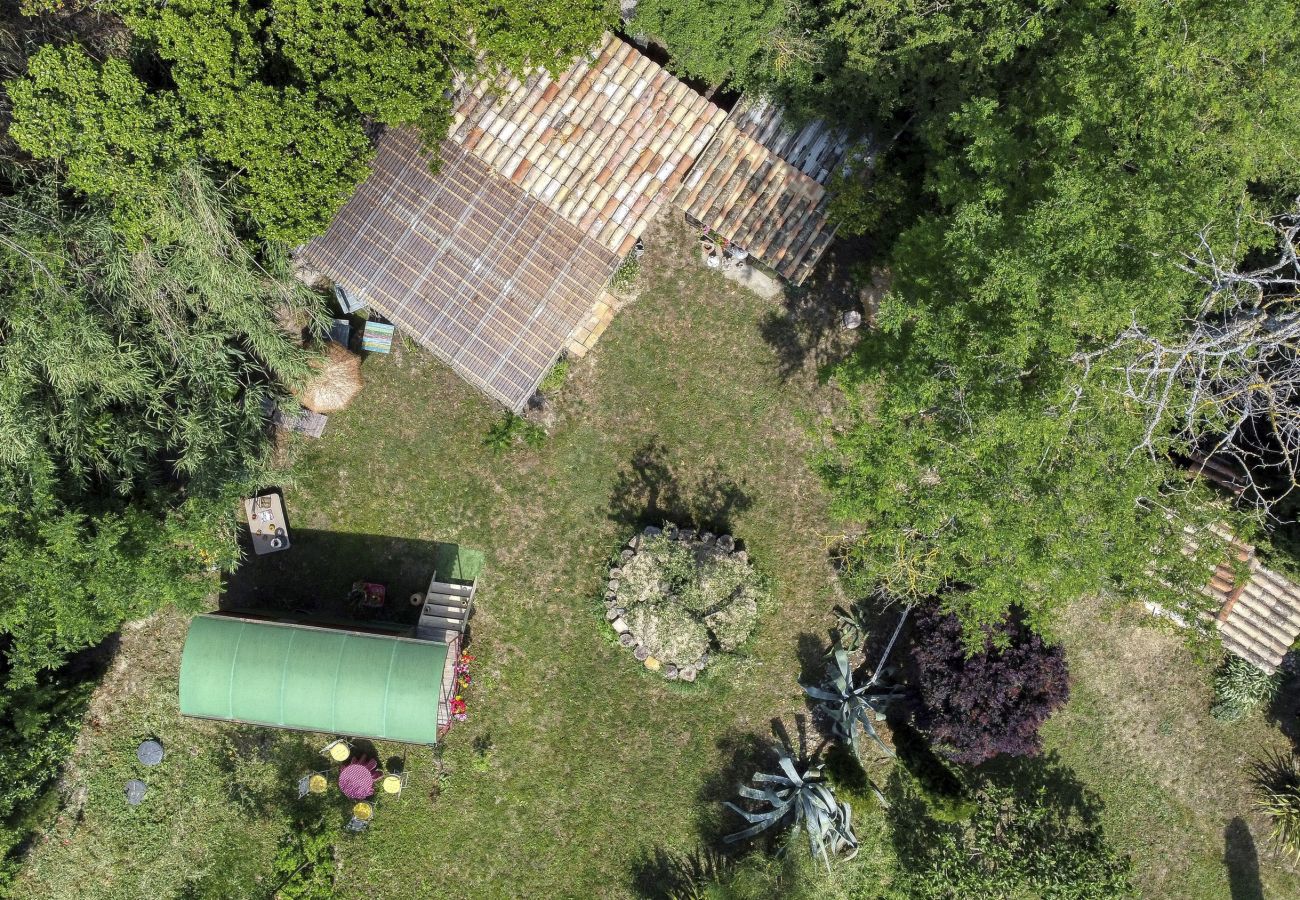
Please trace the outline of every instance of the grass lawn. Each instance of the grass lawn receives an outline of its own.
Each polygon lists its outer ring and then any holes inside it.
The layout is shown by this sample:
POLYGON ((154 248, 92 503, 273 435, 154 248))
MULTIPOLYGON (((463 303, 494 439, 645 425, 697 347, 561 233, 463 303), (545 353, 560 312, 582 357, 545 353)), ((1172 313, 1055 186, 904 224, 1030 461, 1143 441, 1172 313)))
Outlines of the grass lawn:
MULTIPOLYGON (((401 802, 383 806, 369 834, 340 840, 340 897, 610 897, 634 894, 657 847, 687 849, 724 826, 717 801, 732 794, 738 768, 780 717, 792 731, 806 710, 797 682, 841 595, 827 560, 827 497, 807 468, 806 417, 828 409, 836 397, 812 373, 824 355, 811 351, 822 322, 805 311, 796 318, 695 264, 688 234, 662 227, 648 241, 641 299, 618 316, 592 356, 574 365, 557 402, 558 421, 544 447, 493 455, 481 442, 499 413, 445 368, 412 348, 365 362, 366 387, 352 409, 333 417, 323 439, 299 445, 301 477, 285 491, 295 540, 281 564, 299 558, 305 573, 289 608, 366 576, 418 590, 432 541, 456 541, 487 553, 471 634, 476 676, 470 721, 453 729, 436 760, 428 749, 408 751, 411 784, 401 802), (667 516, 731 530, 773 581, 775 604, 761 619, 749 656, 711 669, 692 687, 647 674, 611 637, 599 600, 607 556, 640 524, 667 516)), ((263 896, 276 886, 269 870, 277 841, 299 810, 288 787, 312 762, 317 737, 178 719, 175 688, 185 619, 170 612, 125 630, 117 659, 100 690, 65 782, 66 807, 38 838, 16 881, 21 898, 263 896), (144 774, 131 752, 149 734, 161 737, 170 751, 162 766, 144 774), (152 785, 144 805, 130 811, 121 800, 121 782, 138 774, 152 785)), ((1282 738, 1262 721, 1222 727, 1208 717, 1206 677, 1172 641, 1124 622, 1105 624, 1081 608, 1064 627, 1075 677, 1074 700, 1049 726, 1049 746, 1102 796, 1114 841, 1136 857, 1145 893, 1163 897, 1228 897, 1223 829, 1246 810, 1240 767, 1249 754, 1282 738)), ((867 892, 891 863, 877 811, 863 805, 858 826, 865 848, 829 895, 867 892)), ((1300 896, 1300 880, 1259 851, 1267 896, 1300 896)))

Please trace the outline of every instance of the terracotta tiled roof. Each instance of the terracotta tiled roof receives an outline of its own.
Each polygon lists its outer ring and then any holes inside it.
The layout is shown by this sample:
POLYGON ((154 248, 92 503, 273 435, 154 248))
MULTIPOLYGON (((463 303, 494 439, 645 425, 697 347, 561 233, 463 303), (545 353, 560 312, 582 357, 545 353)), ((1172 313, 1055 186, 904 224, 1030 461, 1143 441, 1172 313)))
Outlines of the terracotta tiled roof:
POLYGON ((577 326, 590 314, 594 300, 618 264, 618 257, 555 212, 452 142, 443 143, 440 169, 434 175, 416 132, 391 128, 380 141, 372 173, 322 235, 301 251, 306 261, 363 298, 478 388, 514 410, 521 410, 577 326))
POLYGON ((1300 587, 1259 562, 1253 548, 1233 539, 1232 544, 1238 563, 1246 564, 1249 574, 1244 584, 1236 585, 1236 571, 1230 563, 1221 564, 1216 569, 1205 591, 1221 604, 1216 620, 1223 645, 1228 650, 1270 673, 1275 671, 1300 633, 1300 587))
POLYGON ((689 215, 742 248, 792 282, 801 283, 810 272, 834 236, 827 220, 827 194, 823 186, 728 121, 685 181, 676 201, 689 215))
POLYGON ((723 112, 641 53, 611 34, 591 59, 580 60, 556 79, 541 71, 521 81, 508 75, 468 86, 454 118, 449 137, 621 257, 630 251, 641 230, 673 195, 726 116, 723 112))

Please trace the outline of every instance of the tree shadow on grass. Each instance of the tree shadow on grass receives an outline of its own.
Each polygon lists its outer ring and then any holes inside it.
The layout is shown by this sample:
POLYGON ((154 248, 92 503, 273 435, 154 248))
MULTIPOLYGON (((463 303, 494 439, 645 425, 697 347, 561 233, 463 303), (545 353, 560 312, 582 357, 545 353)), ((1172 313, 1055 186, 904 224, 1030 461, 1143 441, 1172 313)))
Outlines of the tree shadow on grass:
POLYGON ((653 440, 636 451, 617 477, 609 499, 609 516, 626 530, 650 525, 661 525, 667 522, 725 533, 731 532, 733 516, 750 508, 754 501, 743 485, 716 467, 689 478, 682 478, 670 461, 668 452, 662 444, 653 440))
POLYGON ((1241 817, 1234 817, 1224 830, 1224 861, 1227 868, 1231 896, 1232 900, 1265 900, 1259 872, 1259 861, 1255 843, 1248 824, 1241 817))
POLYGON ((777 354, 779 376, 785 382, 810 365, 815 367, 823 380, 834 366, 851 354, 861 332, 845 330, 841 324, 845 312, 856 311, 864 315, 863 329, 873 316, 875 304, 881 291, 861 270, 865 249, 862 242, 841 239, 821 262, 811 281, 803 286, 787 288, 784 309, 767 314, 759 326, 761 335, 777 354))

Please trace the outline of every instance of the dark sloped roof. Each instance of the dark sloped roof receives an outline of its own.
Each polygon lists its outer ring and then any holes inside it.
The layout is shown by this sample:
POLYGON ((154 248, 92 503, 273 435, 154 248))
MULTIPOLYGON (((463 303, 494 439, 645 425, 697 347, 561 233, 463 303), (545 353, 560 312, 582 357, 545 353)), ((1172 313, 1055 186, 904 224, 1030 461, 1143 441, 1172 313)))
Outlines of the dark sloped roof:
POLYGON ((526 403, 620 261, 617 256, 549 208, 450 140, 442 144, 440 169, 434 174, 416 131, 392 128, 380 140, 372 173, 323 234, 303 249, 305 260, 363 298, 478 388, 517 412, 526 403))

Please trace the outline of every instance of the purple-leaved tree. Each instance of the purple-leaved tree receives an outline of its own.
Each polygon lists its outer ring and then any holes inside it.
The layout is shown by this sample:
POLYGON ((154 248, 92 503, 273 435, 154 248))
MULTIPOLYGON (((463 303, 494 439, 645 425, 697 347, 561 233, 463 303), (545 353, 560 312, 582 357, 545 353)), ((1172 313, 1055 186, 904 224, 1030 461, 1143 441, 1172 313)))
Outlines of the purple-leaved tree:
POLYGON ((1042 749, 1038 730, 1055 709, 1064 704, 1069 695, 1068 676, 1063 647, 1049 646, 1016 616, 995 632, 988 632, 983 650, 970 656, 958 617, 944 613, 934 604, 916 609, 913 634, 914 686, 918 700, 917 725, 942 752, 957 762, 976 765, 1002 753, 1019 756, 1035 755, 1042 749))

